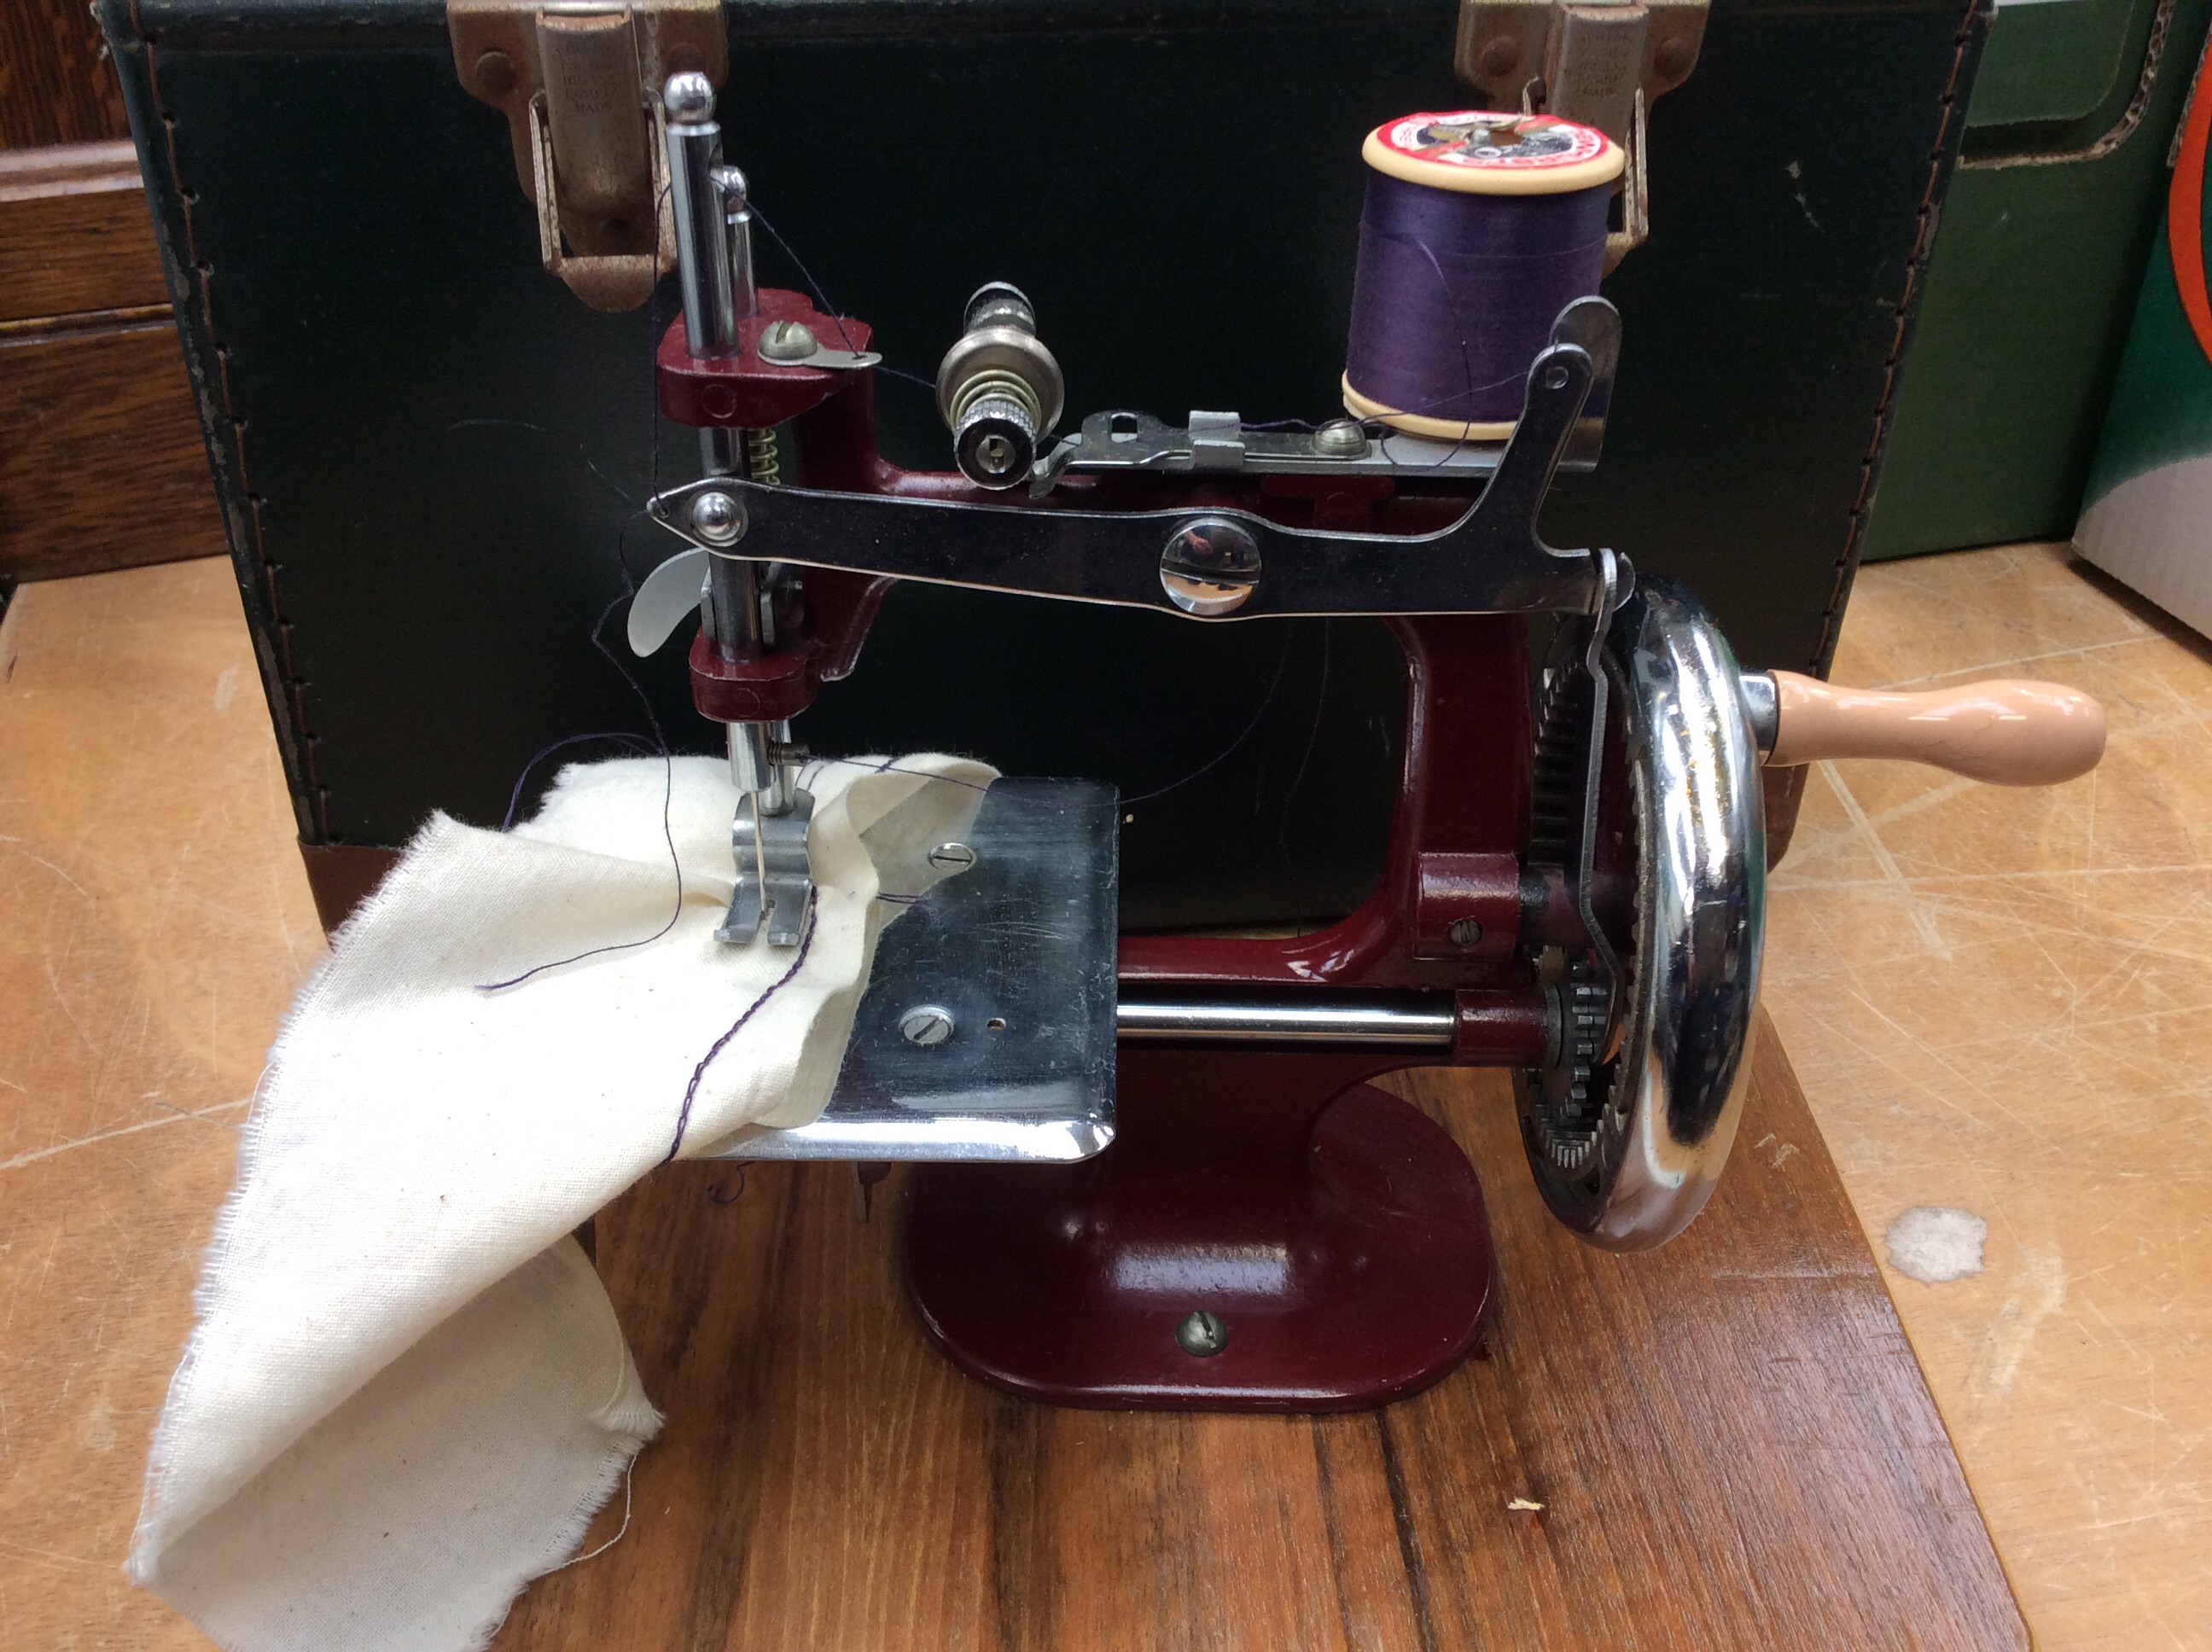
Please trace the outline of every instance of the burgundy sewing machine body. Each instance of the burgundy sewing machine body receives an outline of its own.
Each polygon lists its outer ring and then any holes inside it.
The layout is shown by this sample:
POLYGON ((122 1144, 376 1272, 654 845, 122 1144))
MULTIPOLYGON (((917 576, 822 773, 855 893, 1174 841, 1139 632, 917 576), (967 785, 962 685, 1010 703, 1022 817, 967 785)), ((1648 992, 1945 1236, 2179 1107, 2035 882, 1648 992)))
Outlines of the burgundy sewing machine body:
MULTIPOLYGON (((653 500, 654 517, 689 544, 641 587, 630 618, 632 646, 649 651, 698 608, 690 669, 699 712, 730 726, 739 887, 721 938, 733 945, 794 944, 810 898, 802 752, 790 728, 826 683, 861 667, 869 626, 892 579, 915 578, 1159 610, 1200 624, 1340 612, 1385 615, 1406 655, 1404 758, 1384 876, 1358 909, 1319 932, 1283 935, 1121 935, 1112 975, 1111 1116, 1066 1151, 1030 1157, 979 1131, 976 1149, 916 1151, 903 1246, 910 1296, 933 1339, 963 1369, 1022 1395, 1078 1405, 1321 1410, 1377 1405, 1438 1379, 1478 1342, 1494 1282, 1477 1177, 1445 1130, 1367 1080, 1413 1065, 1511 1068, 1528 1160, 1551 1209, 1594 1243, 1630 1251, 1664 1242, 1697 1214, 1726 1161, 1746 1081, 1764 915, 1763 756, 1803 762, 1874 721, 1892 732, 1838 750, 1983 754, 1987 778, 2050 779, 2094 762, 2102 731, 2093 701, 2011 684, 1997 711, 1835 708, 1824 685, 1741 673, 1700 606, 1610 552, 1546 547, 1535 523, 1555 472, 1595 463, 1619 341, 1618 315, 1595 295, 1567 302, 1525 367, 1525 401, 1505 440, 1424 434, 1352 418, 1295 433, 1201 412, 1177 428, 1133 413, 1096 414, 1054 446, 1062 387, 1025 299, 1002 285, 979 292, 937 383, 959 469, 907 471, 878 453, 870 329, 787 291, 753 288, 744 179, 722 163, 704 78, 677 76, 668 92, 671 196, 687 307, 657 352, 662 412, 701 430, 707 475, 653 500)), ((904 1015, 917 1060, 981 1034, 933 1005, 904 1015)), ((787 1156, 894 1157, 836 1143, 787 1156)), ((970 865, 985 849, 951 844, 945 865, 970 865)))

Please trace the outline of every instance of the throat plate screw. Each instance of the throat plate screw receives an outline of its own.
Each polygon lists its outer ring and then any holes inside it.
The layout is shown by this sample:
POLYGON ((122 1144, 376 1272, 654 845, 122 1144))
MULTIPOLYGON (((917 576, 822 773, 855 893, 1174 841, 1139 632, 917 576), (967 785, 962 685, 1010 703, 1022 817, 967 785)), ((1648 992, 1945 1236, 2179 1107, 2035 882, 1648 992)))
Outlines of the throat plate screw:
POLYGON ((909 1042, 921 1048, 931 1048, 945 1042, 954 1032, 954 1020, 949 1011, 939 1005, 925 1005, 909 1010, 901 1019, 900 1029, 902 1036, 909 1042))

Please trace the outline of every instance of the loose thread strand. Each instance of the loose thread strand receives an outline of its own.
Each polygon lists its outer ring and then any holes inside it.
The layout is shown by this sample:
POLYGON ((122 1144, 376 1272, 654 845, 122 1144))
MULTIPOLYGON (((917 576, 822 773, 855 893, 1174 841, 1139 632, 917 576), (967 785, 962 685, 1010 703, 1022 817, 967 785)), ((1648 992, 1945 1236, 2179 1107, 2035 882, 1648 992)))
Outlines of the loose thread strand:
POLYGON ((672 1143, 662 1164, 672 1163, 683 1145, 697 1092, 708 1066, 747 1024, 782 988, 794 980, 806 962, 816 930, 815 910, 811 907, 796 953, 789 968, 738 1016, 734 1023, 717 1039, 695 1066, 681 1104, 672 1143))

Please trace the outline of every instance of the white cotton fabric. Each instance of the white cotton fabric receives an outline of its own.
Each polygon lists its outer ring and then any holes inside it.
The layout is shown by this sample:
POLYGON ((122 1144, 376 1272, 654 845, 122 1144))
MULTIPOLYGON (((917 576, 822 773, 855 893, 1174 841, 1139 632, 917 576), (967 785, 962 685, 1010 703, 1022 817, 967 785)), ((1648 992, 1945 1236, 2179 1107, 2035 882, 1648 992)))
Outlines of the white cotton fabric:
POLYGON ((198 1290, 198 1317, 156 1428, 128 1573, 185 1613, 228 1652, 451 1652, 486 1643, 522 1584, 562 1561, 659 1424, 603 1289, 570 1231, 669 1156, 694 1069, 750 1005, 759 1006, 703 1072, 678 1156, 698 1157, 745 1125, 806 1123, 827 1102, 881 928, 902 908, 878 894, 918 894, 936 880, 926 852, 968 828, 994 770, 952 757, 818 764, 810 846, 819 893, 805 952, 714 940, 734 880, 730 827, 737 797, 721 762, 624 759, 564 771, 537 819, 505 835, 434 817, 305 986, 272 1051, 198 1290), (678 904, 682 908, 659 938, 563 963, 500 991, 483 988, 555 960, 654 934, 678 904))

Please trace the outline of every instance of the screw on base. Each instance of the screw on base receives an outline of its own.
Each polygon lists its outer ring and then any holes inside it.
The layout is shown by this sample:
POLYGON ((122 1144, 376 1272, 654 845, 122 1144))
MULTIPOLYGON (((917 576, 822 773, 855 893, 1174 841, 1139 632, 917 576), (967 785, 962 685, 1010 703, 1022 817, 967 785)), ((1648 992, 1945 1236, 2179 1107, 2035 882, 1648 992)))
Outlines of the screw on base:
POLYGON ((1183 1351, 1195 1357, 1210 1357, 1221 1353, 1229 1337, 1226 1324, 1219 1316, 1206 1310, 1193 1310, 1179 1323, 1176 1331, 1176 1339, 1183 1351))

